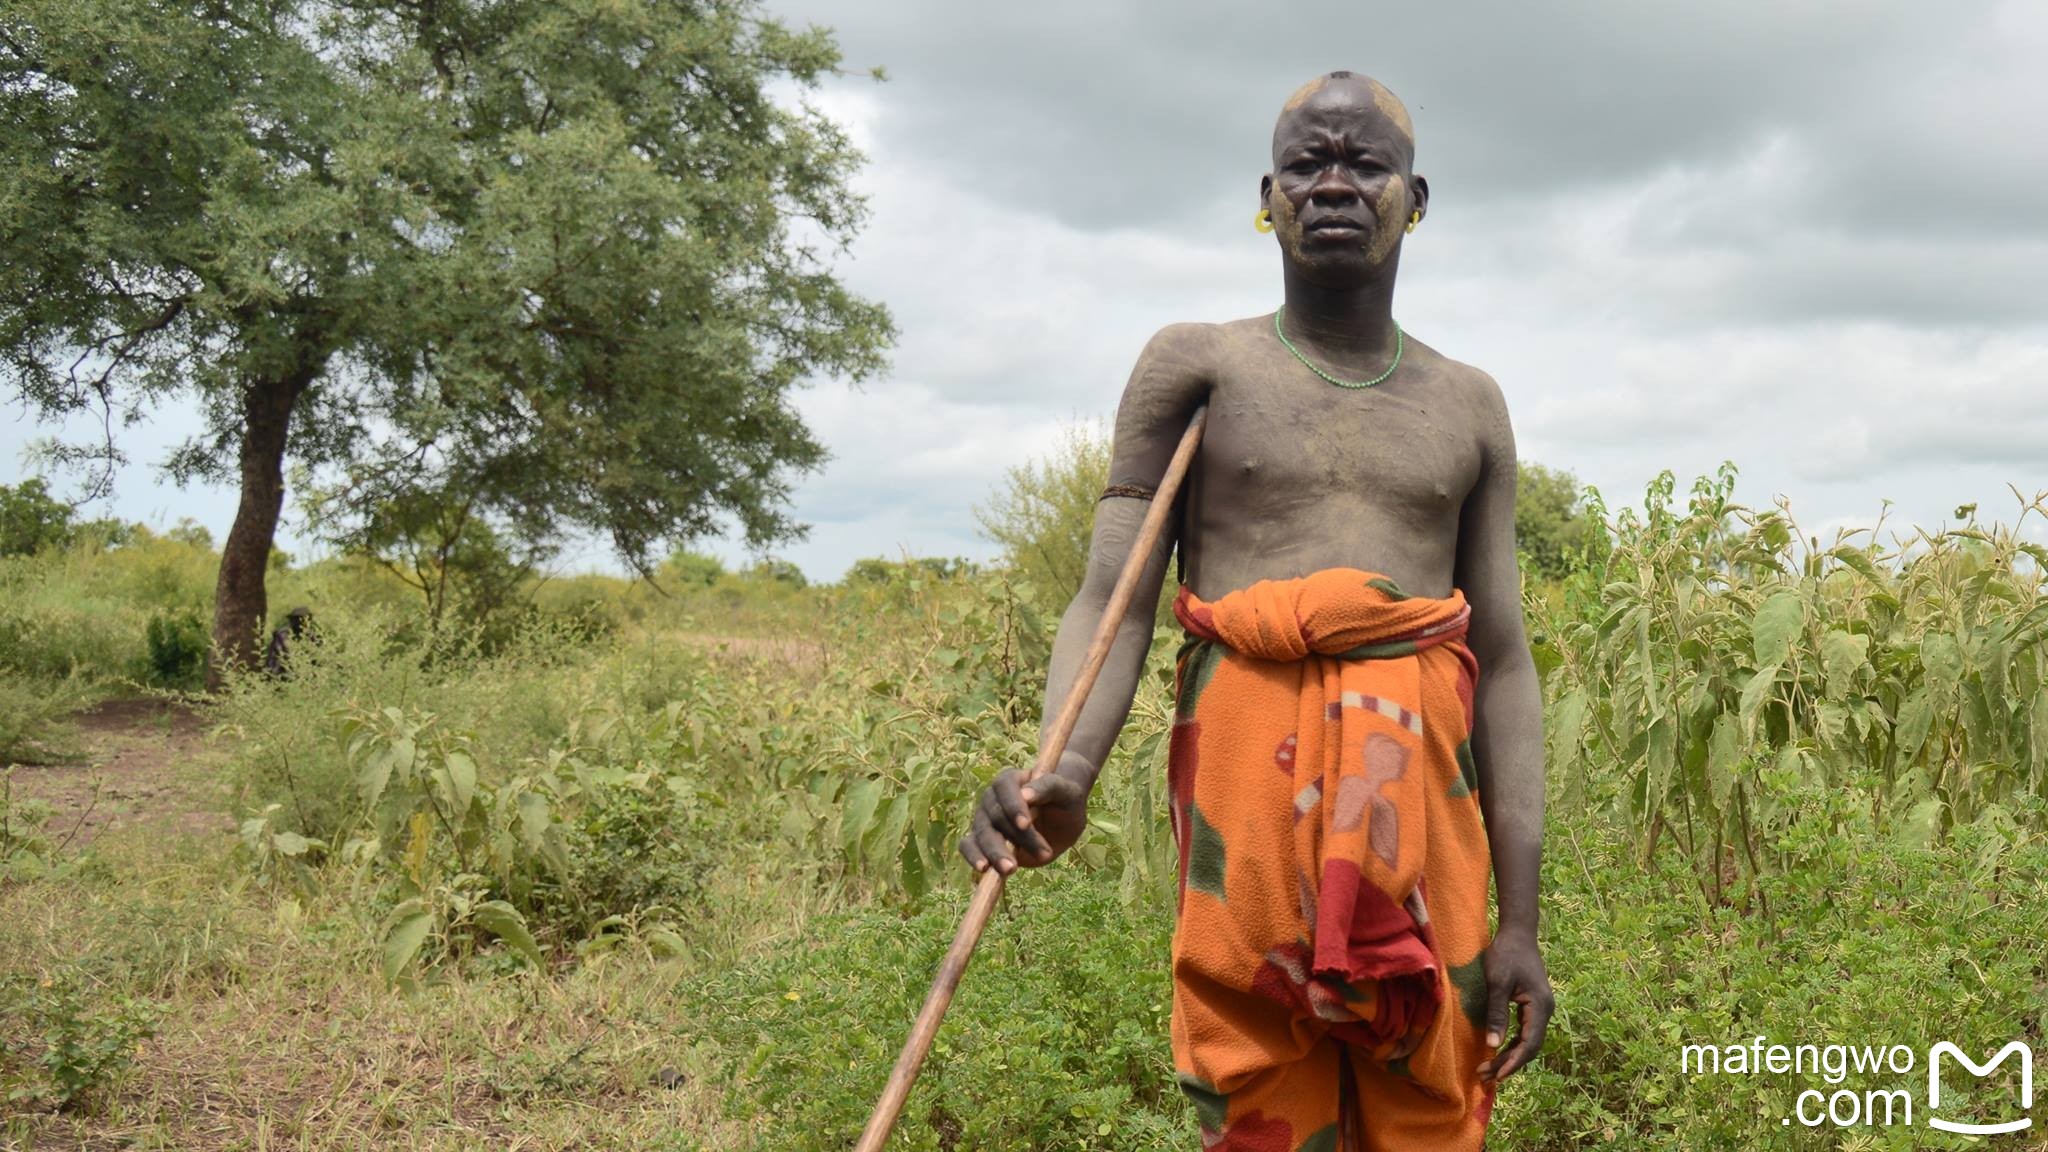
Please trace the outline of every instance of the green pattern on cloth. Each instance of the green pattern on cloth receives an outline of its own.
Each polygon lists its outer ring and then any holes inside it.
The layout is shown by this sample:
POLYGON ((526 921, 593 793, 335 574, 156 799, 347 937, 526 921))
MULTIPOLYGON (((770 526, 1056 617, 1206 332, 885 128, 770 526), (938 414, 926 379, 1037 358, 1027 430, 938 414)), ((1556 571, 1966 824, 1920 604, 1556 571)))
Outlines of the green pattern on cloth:
POLYGON ((1410 595, 1406 593, 1391 579, 1384 577, 1374 577, 1366 582, 1367 586, 1380 591, 1390 599, 1396 601, 1404 601, 1410 599, 1410 595))
POLYGON ((1220 1132, 1224 1127, 1227 1116, 1228 1095, 1218 1092, 1209 1082, 1189 1073, 1177 1073, 1178 1086, 1189 1099, 1197 1114, 1198 1122, 1205 1131, 1220 1132))
POLYGON ((1187 887, 1210 894, 1221 902, 1225 897, 1225 871, 1226 857, 1224 841, 1220 833, 1203 815, 1199 807, 1190 804, 1188 824, 1190 841, 1187 875, 1187 887))
POLYGON ((1460 770, 1460 776, 1453 781, 1448 793, 1453 798, 1463 797, 1475 793, 1479 785, 1476 765, 1469 737, 1458 745, 1455 753, 1460 770))
POLYGON ((1365 645, 1337 653, 1334 658, 1341 660, 1353 660, 1386 659, 1412 655, 1420 650, 1419 645, 1413 641, 1404 640, 1378 645, 1365 645))
POLYGON ((1212 641, 1190 637, 1182 646, 1179 657, 1182 668, 1180 692, 1176 704, 1176 719, 1187 719, 1193 716, 1200 696, 1220 664, 1225 653, 1223 646, 1212 641))
POLYGON ((1299 1147, 1298 1152, 1338 1152, 1339 1130, 1338 1125, 1332 1124, 1310 1135, 1299 1147))
POLYGON ((1466 964, 1450 968, 1449 975, 1451 982, 1458 992, 1461 1007, 1467 1019, 1475 1028, 1483 1030, 1486 1025, 1486 1014, 1488 1003, 1488 995, 1483 952, 1466 964))

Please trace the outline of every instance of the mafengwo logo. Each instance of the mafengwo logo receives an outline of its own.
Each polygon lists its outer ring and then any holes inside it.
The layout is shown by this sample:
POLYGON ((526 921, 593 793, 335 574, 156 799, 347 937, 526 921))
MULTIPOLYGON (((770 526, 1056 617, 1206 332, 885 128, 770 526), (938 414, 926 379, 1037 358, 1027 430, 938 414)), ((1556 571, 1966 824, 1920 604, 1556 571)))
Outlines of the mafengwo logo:
POLYGON ((1981 1065, 1951 1042, 1943 1041, 1933 1046, 1928 1055, 1928 1124, 1935 1128, 1960 1134, 1991 1135, 2021 1131, 2031 1126, 2032 1120, 2028 1114, 2032 1106, 2032 1052, 2024 1042, 2015 1040, 2001 1049, 1981 1065), (2022 1118, 1994 1123, 1982 1123, 1954 1120, 1941 1116, 1943 1055, 1951 1056, 1975 1077, 1986 1077, 2009 1057, 2017 1055, 2019 1067, 2019 1102, 2022 1118))
POLYGON ((1912 1089, 1920 1069, 1918 1051, 1906 1045, 1778 1044, 1759 1034, 1747 1044, 1686 1044, 1681 1047, 1680 1071, 1688 1076, 1755 1075, 1818 1077, 1832 1092, 1808 1085, 1795 1095, 1791 1114, 1780 1119, 1781 1125, 1814 1128, 1926 1127, 1967 1136, 1992 1136, 2025 1131, 2033 1126, 2033 1054, 2025 1040, 2008 1042, 1982 1062, 1949 1040, 1935 1043, 1926 1052, 1926 1097, 1916 1098, 1912 1089), (2017 1072, 2017 1113, 2004 1089, 2014 1080, 2007 1069, 2017 1072), (1995 1074, 2000 1078, 1989 1085, 1976 1083, 1995 1074))

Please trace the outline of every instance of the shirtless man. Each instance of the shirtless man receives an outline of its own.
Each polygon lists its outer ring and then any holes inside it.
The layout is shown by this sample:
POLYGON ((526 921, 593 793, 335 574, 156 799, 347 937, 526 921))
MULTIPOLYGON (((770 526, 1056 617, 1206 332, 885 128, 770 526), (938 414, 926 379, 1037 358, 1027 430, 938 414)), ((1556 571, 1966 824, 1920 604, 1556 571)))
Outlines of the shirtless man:
MULTIPOLYGON (((1175 611, 1192 636, 1181 658, 1172 771, 1182 884, 1175 937, 1174 1054, 1180 1081, 1199 1113, 1206 1148, 1339 1149, 1480 1148, 1495 1086, 1540 1051, 1553 999, 1537 943, 1539 858, 1544 795, 1539 683, 1524 636, 1514 529, 1516 450, 1502 393, 1493 379, 1400 332, 1391 308, 1403 237, 1427 215, 1429 185, 1413 172, 1414 132, 1404 105, 1379 82, 1341 70, 1313 80, 1288 99, 1272 134, 1272 171, 1261 179, 1259 229, 1274 231, 1282 258, 1284 305, 1277 313, 1221 324, 1174 324, 1144 348, 1117 410, 1110 487, 1098 507, 1086 583, 1061 620, 1046 699, 1064 699, 1164 468, 1193 412, 1206 403, 1210 417, 1178 518, 1185 586, 1175 611), (1485 887, 1489 865, 1499 907, 1497 931, 1488 924, 1485 887), (1509 1004, 1519 1005, 1519 1029, 1508 1037, 1509 1004), (1337 888, 1348 922, 1330 918, 1337 888), (1297 716, 1290 692, 1312 697, 1297 716)), ((1024 787, 1006 770, 984 790, 961 851, 975 870, 1044 866, 1081 837, 1089 791, 1128 713, 1153 630, 1152 613, 1174 541, 1155 548, 1111 654, 1055 773, 1024 787)))

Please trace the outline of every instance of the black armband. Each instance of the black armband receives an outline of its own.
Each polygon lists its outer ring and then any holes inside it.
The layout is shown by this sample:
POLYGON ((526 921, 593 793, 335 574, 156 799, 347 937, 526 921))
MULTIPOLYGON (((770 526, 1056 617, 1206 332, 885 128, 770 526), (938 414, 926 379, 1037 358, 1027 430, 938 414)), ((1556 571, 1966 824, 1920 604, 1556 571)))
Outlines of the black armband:
POLYGON ((1148 501, 1154 498, 1156 490, 1147 486, 1130 484, 1112 484, 1106 487, 1098 501, 1112 497, 1124 497, 1148 501))

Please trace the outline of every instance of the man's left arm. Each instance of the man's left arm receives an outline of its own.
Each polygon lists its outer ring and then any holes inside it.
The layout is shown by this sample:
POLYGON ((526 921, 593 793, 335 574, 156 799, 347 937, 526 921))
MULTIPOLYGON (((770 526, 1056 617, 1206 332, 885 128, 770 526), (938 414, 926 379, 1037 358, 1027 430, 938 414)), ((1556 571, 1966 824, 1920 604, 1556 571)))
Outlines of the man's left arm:
POLYGON ((1498 912, 1498 930, 1486 954, 1488 1046, 1498 1046, 1507 1038, 1508 1004, 1520 1004, 1520 1028, 1512 1043, 1479 1067, 1482 1074, 1497 1081, 1513 1073, 1539 1053, 1552 1009, 1552 992, 1537 944, 1539 876, 1545 793, 1540 684, 1525 636, 1515 534, 1516 452, 1506 406, 1496 382, 1481 375, 1479 401, 1483 456, 1480 475, 1461 512, 1455 580, 1473 608, 1468 643, 1479 663, 1472 747, 1479 775, 1481 804, 1494 870, 1498 912))

